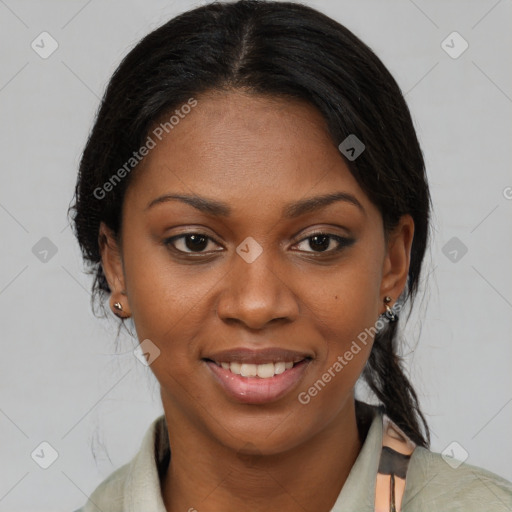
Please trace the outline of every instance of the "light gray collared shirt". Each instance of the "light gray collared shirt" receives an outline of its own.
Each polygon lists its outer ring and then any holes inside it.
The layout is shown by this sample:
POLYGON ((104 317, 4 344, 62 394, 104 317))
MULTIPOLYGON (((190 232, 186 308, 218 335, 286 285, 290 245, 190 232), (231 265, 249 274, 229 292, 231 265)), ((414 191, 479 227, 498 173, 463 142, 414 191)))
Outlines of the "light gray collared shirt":
MULTIPOLYGON (((466 464, 454 468, 455 464, 450 465, 438 454, 417 446, 410 459, 402 505, 402 512, 448 512, 453 511, 476 512, 512 512, 512 484, 496 475, 483 469, 466 464)), ((160 472, 166 466, 169 454, 169 441, 165 416, 163 415, 154 420, 144 437, 139 451, 132 460, 109 475, 94 491, 85 505, 76 512, 166 512, 161 492, 160 472)), ((330 512, 374 512, 375 485, 382 444, 382 412, 376 411, 361 450, 333 507, 330 512)))

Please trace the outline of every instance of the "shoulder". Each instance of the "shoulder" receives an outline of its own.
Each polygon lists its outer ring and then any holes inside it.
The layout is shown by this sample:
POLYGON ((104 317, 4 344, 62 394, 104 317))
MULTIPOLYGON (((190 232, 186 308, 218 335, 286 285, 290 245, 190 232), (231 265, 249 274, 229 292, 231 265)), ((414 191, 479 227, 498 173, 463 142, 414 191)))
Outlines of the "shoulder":
POLYGON ((118 468, 97 486, 84 506, 75 512, 120 512, 127 510, 150 510, 154 512, 165 512, 160 489, 160 480, 161 472, 166 469, 168 458, 170 454, 165 416, 161 415, 149 427, 142 441, 140 448, 131 461, 118 468))
POLYGON ((496 512, 512 510, 512 483, 497 475, 482 468, 463 463, 459 464, 455 459, 445 460, 441 454, 430 451, 422 447, 417 447, 412 454, 407 475, 407 482, 403 502, 403 512, 414 511, 414 512, 440 510, 444 512, 463 510, 467 512, 477 511, 496 512))

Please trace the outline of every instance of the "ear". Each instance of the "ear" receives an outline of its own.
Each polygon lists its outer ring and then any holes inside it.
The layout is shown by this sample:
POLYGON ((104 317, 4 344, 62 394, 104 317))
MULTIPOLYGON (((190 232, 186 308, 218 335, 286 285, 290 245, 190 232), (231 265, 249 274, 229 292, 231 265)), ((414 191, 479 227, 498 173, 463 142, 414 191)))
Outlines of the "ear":
POLYGON ((384 259, 380 295, 381 302, 385 296, 390 296, 392 300, 391 306, 396 301, 403 291, 407 282, 410 260, 410 255, 414 233, 414 221, 410 215, 406 214, 401 217, 397 226, 388 234, 386 255, 384 259))
POLYGON ((118 316, 122 318, 127 318, 130 314, 128 302, 126 297, 124 272, 120 248, 117 240, 113 232, 104 222, 100 222, 98 241, 100 252, 103 271, 111 291, 110 306, 113 312, 118 316), (115 304, 121 305, 121 309, 113 305, 115 304))

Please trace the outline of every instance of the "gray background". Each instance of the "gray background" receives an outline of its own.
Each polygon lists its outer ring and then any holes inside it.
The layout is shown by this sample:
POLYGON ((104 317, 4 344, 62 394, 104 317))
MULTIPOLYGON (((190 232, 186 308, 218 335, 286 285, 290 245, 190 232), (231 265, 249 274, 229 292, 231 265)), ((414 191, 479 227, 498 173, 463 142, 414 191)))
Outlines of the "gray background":
MULTIPOLYGON (((82 272, 81 256, 65 217, 72 196, 79 158, 106 83, 122 57, 143 35, 197 2, 173 1, 28 1, 0 0, 0 39, 2 50, 0 73, 1 162, 0 213, 1 238, 0 311, 3 356, 0 361, 0 511, 68 511, 81 506, 98 483, 134 455, 150 422, 162 412, 157 383, 150 371, 133 356, 135 340, 122 335, 116 348, 116 322, 97 320, 90 311, 90 278, 82 272), (58 452, 58 459, 47 469, 40 468, 30 455, 45 440, 58 452), (45 60, 30 46, 46 30, 60 46, 45 60), (45 256, 32 248, 46 236, 58 250, 45 256)), ((307 2, 343 23, 374 49, 397 79, 410 105, 426 159, 434 204, 434 238, 426 263, 426 273, 416 309, 405 331, 409 368, 433 432, 432 449, 441 452, 456 440, 454 454, 468 453, 467 462, 487 468, 512 481, 512 379, 510 369, 512 357, 512 228, 512 179, 510 155, 512 101, 510 56, 512 4, 510 0, 452 1, 401 0, 393 1, 316 1, 307 2), (470 44, 459 58, 450 57, 441 42, 455 30, 470 44)), ((460 41, 447 39, 454 53, 462 48, 460 41)))

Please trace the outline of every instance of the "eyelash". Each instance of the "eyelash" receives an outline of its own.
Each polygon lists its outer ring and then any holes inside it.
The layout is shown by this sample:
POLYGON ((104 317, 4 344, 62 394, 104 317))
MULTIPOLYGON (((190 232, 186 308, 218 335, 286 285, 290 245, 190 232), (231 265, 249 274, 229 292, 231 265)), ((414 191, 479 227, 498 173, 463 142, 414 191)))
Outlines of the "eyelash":
MULTIPOLYGON (((355 239, 329 233, 322 231, 312 233, 298 241, 295 245, 299 244, 316 236, 326 236, 331 239, 335 240, 338 244, 337 248, 325 251, 303 251, 309 253, 316 254, 320 256, 325 254, 330 255, 334 253, 337 253, 350 246, 355 242, 355 239)), ((210 254, 207 252, 193 252, 181 251, 174 246, 174 242, 179 239, 185 238, 188 236, 196 235, 207 239, 217 243, 212 237, 200 232, 188 232, 168 238, 163 241, 164 245, 170 249, 177 252, 181 255, 203 255, 210 254)), ((216 253, 221 251, 212 251, 216 253)))

